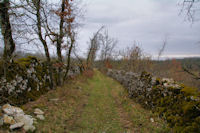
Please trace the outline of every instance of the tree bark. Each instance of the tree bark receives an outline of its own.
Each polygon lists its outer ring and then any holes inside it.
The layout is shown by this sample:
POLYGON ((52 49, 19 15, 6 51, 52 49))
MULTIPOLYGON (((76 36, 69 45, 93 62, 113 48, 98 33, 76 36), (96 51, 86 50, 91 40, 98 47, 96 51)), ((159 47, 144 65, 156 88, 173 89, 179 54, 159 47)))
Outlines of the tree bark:
POLYGON ((9 11, 8 13, 10 6, 9 0, 2 0, 4 1, 0 2, 0 20, 1 28, 1 32, 3 36, 4 44, 4 52, 3 56, 4 62, 4 77, 8 76, 7 75, 7 64, 8 64, 15 49, 15 45, 14 41, 12 37, 12 31, 9 18, 9 11))
MULTIPOLYGON (((64 35, 63 31, 64 21, 64 14, 63 14, 65 10, 65 0, 62 0, 61 7, 61 11, 59 15, 60 15, 60 19, 59 30, 59 34, 57 38, 57 55, 59 63, 63 63, 62 52, 62 42, 64 35)), ((63 80, 62 69, 60 66, 58 69, 58 85, 62 86, 61 85, 63 84, 63 80)))
POLYGON ((63 49, 61 49, 62 43, 62 42, 64 35, 63 36, 64 32, 63 34, 64 19, 64 15, 63 14, 65 10, 65 0, 62 0, 61 9, 60 19, 59 32, 60 32, 58 37, 57 44, 57 52, 58 60, 61 62, 63 62, 61 50, 63 49))
POLYGON ((64 81, 66 78, 70 68, 71 58, 71 54, 75 40, 73 39, 71 39, 71 45, 70 45, 67 57, 67 63, 66 72, 64 76, 64 81))
POLYGON ((48 47, 46 40, 45 41, 42 35, 42 32, 41 19, 40 11, 41 7, 41 1, 39 0, 35 3, 36 9, 37 25, 38 33, 37 33, 41 42, 42 42, 44 48, 47 61, 48 69, 49 71, 50 81, 51 79, 50 84, 50 89, 54 89, 54 83, 53 74, 53 70, 51 62, 51 60, 48 47))

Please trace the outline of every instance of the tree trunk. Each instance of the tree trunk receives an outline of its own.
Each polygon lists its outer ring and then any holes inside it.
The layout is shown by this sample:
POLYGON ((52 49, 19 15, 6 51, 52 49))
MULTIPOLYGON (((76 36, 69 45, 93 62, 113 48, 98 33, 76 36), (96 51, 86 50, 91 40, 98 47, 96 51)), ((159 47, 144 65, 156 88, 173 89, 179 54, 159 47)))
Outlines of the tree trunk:
POLYGON ((46 40, 44 40, 42 34, 41 19, 40 11, 41 7, 41 1, 39 0, 34 4, 36 5, 36 9, 37 13, 36 12, 37 22, 38 34, 39 38, 42 43, 44 48, 47 61, 48 69, 49 71, 50 81, 51 79, 50 84, 50 89, 54 89, 54 81, 53 74, 53 70, 51 62, 51 60, 48 47, 46 40))
MULTIPOLYGON (((57 39, 57 55, 59 63, 63 63, 62 52, 62 42, 64 35, 63 31, 64 21, 64 14, 63 14, 65 10, 65 0, 62 0, 61 7, 60 19, 59 32, 60 32, 57 39)), ((58 69, 58 85, 62 86, 61 85, 63 84, 63 80, 62 69, 60 66, 58 69)))
POLYGON ((70 45, 67 57, 67 63, 66 72, 64 76, 64 81, 66 78, 70 68, 71 58, 71 54, 74 43, 75 42, 74 39, 71 39, 71 45, 70 45))
POLYGON ((90 60, 92 48, 92 44, 90 44, 89 52, 88 52, 86 64, 87 64, 87 69, 90 65, 91 60, 90 60))
POLYGON ((8 11, 10 6, 8 5, 10 5, 8 0, 3 0, 3 2, 0 2, 0 20, 1 28, 1 32, 3 36, 4 42, 4 52, 3 56, 4 62, 4 77, 8 76, 7 75, 7 64, 8 64, 15 49, 15 44, 12 37, 12 31, 9 18, 9 14, 8 11))

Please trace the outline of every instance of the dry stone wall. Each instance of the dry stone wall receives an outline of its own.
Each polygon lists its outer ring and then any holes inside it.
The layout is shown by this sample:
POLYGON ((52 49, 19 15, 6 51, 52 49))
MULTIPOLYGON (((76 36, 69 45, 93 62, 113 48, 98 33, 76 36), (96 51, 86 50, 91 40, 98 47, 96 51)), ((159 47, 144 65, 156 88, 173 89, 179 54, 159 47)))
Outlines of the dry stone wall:
MULTIPOLYGON (((49 90, 50 78, 48 70, 48 67, 46 62, 42 62, 37 59, 38 58, 32 57, 28 57, 26 58, 18 59, 17 61, 11 62, 8 66, 8 71, 6 79, 3 75, 3 66, 1 63, 0 66, 0 105, 2 105, 5 103, 9 103, 15 105, 20 105, 25 103, 36 99, 41 95, 45 93, 49 90)), ((78 67, 74 66, 68 71, 68 76, 75 76, 81 73, 78 67)), ((53 69, 54 73, 53 75, 55 80, 54 82, 58 81, 57 80, 58 67, 57 69, 56 65, 53 69)), ((66 72, 64 68, 63 70, 63 74, 66 72)))
POLYGON ((183 85, 176 82, 172 79, 165 78, 161 79, 154 77, 150 74, 146 72, 142 72, 141 74, 137 74, 132 72, 126 72, 122 70, 114 70, 110 69, 107 71, 107 75, 113 78, 122 84, 127 90, 130 97, 141 104, 146 108, 151 109, 155 112, 159 113, 160 118, 161 117, 169 123, 169 126, 173 127, 175 132, 186 132, 184 133, 193 132, 200 132, 200 95, 199 91, 195 88, 188 87, 183 85))

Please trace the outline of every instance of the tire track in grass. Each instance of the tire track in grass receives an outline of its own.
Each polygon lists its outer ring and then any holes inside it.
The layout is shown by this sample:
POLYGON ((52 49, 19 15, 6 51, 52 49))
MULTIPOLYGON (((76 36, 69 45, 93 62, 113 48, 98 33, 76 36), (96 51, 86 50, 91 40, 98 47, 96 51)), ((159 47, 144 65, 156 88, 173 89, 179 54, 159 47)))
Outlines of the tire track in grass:
POLYGON ((84 109, 82 113, 81 118, 76 122, 77 127, 82 127, 70 132, 84 132, 88 133, 92 132, 103 133, 103 132, 110 133, 120 133, 124 131, 123 127, 121 127, 121 123, 120 122, 118 113, 117 113, 115 101, 113 99, 110 95, 111 90, 107 88, 107 84, 104 81, 102 75, 98 72, 96 72, 95 76, 91 79, 88 82, 89 85, 84 89, 85 93, 89 93, 88 103, 84 109))
POLYGON ((37 100, 24 106, 24 108, 27 114, 33 114, 34 108, 39 108, 45 111, 45 121, 38 121, 37 128, 37 132, 43 132, 70 133, 135 133, 162 133, 166 132, 166 124, 161 120, 156 118, 156 115, 154 115, 149 111, 142 108, 137 104, 133 102, 133 100, 129 99, 127 93, 123 87, 119 83, 96 70, 93 77, 89 79, 81 75, 77 80, 70 82, 61 88, 56 89, 49 92, 37 100), (56 103, 48 100, 53 98, 57 98, 59 99, 56 103), (155 119, 155 123, 151 123, 149 119, 149 118, 153 117, 155 119))

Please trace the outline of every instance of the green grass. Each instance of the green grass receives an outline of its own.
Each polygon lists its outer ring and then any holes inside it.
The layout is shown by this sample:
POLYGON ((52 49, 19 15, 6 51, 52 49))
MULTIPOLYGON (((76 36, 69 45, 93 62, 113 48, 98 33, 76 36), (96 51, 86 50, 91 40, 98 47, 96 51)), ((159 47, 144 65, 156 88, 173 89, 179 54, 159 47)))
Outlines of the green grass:
POLYGON ((87 79, 83 76, 81 76, 75 80, 68 83, 63 87, 56 90, 51 91, 36 101, 28 104, 23 107, 28 114, 33 114, 34 108, 38 107, 45 111, 45 121, 39 121, 37 125, 37 132, 54 132, 61 133, 65 132, 74 133, 124 133, 128 132, 151 133, 159 133, 170 132, 170 129, 168 129, 166 123, 159 119, 156 114, 154 114, 149 111, 144 109, 138 104, 129 99, 127 93, 123 87, 118 83, 112 79, 105 76, 98 71, 95 71, 94 77, 87 79), (58 102, 48 100, 54 98, 59 98, 58 102), (154 118, 155 122, 151 123, 150 118, 154 118), (82 88, 77 90, 77 87, 82 88))
POLYGON ((96 74, 93 78, 88 81, 89 84, 85 85, 84 88, 84 93, 89 93, 88 102, 83 111, 80 119, 79 119, 76 124, 81 128, 78 128, 71 132, 75 132, 100 132, 112 133, 115 132, 120 132, 124 131, 124 130, 120 123, 118 114, 116 108, 115 100, 112 99, 111 92, 112 88, 108 87, 107 85, 107 81, 103 79, 103 75, 98 72, 96 72, 96 74))

